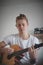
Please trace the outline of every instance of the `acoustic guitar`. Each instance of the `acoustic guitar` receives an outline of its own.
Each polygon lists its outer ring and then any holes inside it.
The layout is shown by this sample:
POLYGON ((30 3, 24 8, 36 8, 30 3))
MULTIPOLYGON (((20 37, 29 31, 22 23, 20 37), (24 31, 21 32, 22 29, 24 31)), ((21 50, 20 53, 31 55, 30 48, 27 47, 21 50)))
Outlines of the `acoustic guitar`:
MULTIPOLYGON (((9 65, 15 65, 16 62, 15 61, 19 56, 28 51, 29 48, 23 49, 22 49, 17 45, 12 45, 11 48, 14 49, 14 52, 10 54, 8 54, 8 50, 6 48, 3 55, 2 64, 9 65)), ((35 44, 34 48, 37 49, 35 48, 43 47, 43 43, 39 43, 41 44, 35 44)), ((21 58, 20 57, 20 59, 21 59, 21 58)))
MULTIPOLYGON (((15 57, 17 56, 14 56, 10 59, 7 58, 8 54, 8 48, 5 48, 3 55, 2 64, 9 65, 15 65, 16 58, 15 57)), ((13 51, 16 52, 22 49, 17 45, 12 45, 11 48, 15 50, 13 51)))

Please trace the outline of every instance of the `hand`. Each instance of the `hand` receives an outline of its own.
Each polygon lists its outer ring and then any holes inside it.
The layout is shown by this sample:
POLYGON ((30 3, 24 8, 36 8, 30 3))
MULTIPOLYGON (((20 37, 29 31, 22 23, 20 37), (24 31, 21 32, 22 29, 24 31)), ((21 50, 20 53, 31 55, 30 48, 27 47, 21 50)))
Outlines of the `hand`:
POLYGON ((6 45, 4 41, 0 42, 0 49, 4 47, 6 45))
POLYGON ((14 52, 14 49, 10 48, 6 48, 9 54, 12 54, 10 53, 14 52))
POLYGON ((34 48, 34 45, 32 45, 30 49, 29 47, 29 54, 31 59, 36 59, 37 53, 37 49, 34 48))
POLYGON ((10 53, 14 52, 14 49, 10 48, 2 48, 1 51, 1 53, 6 54, 4 53, 8 54, 12 54, 10 53))

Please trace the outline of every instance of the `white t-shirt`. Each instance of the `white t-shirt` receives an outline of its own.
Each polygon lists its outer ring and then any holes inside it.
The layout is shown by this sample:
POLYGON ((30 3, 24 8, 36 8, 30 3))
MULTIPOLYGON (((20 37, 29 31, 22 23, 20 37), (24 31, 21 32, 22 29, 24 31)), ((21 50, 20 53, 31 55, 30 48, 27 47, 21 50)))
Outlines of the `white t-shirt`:
MULTIPOLYGON (((17 44, 18 45, 23 49, 27 48, 33 46, 31 45, 39 44, 39 40, 35 37, 31 35, 30 36, 27 40, 22 40, 24 39, 20 38, 18 34, 11 34, 13 35, 8 35, 10 36, 5 37, 3 41, 7 44, 11 44, 12 45, 17 44)), ((29 56, 29 52, 25 52, 23 57, 20 61, 23 63, 29 61, 30 57, 29 56)))

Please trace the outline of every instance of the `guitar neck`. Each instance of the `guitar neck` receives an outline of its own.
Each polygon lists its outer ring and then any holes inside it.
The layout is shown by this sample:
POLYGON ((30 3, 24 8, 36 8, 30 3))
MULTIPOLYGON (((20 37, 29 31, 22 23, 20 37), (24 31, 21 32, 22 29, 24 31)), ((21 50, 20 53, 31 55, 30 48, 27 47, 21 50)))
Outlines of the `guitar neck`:
POLYGON ((21 55, 23 53, 28 51, 28 48, 18 51, 16 51, 11 54, 10 53, 7 57, 9 60, 11 57, 21 55))
POLYGON ((36 49, 40 47, 43 47, 43 43, 39 43, 41 44, 35 44, 34 48, 36 49))
MULTIPOLYGON (((14 52, 13 53, 8 55, 7 58, 10 59, 11 57, 20 55, 25 52, 27 52, 29 48, 27 48, 22 50, 14 52)), ((36 49, 43 46, 43 43, 39 43, 41 44, 35 44, 34 48, 36 49)))

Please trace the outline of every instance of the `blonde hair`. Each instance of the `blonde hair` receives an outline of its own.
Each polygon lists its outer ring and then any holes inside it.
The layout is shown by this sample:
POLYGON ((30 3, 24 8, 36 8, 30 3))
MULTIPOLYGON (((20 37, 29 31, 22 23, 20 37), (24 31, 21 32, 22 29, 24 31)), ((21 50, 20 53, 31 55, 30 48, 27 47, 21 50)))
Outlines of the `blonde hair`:
POLYGON ((27 15, 21 14, 20 15, 16 17, 16 22, 19 20, 25 19, 28 24, 28 20, 26 16, 27 15))

